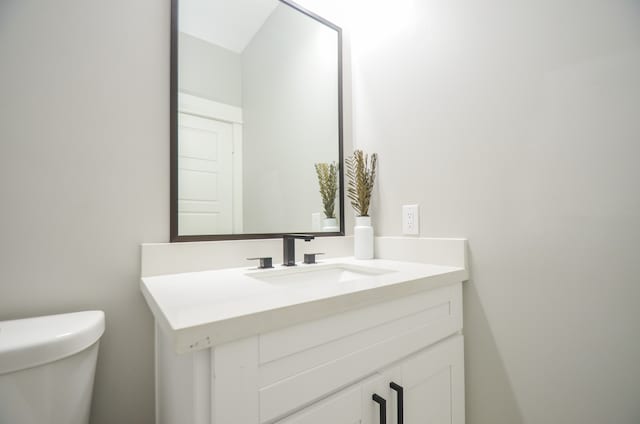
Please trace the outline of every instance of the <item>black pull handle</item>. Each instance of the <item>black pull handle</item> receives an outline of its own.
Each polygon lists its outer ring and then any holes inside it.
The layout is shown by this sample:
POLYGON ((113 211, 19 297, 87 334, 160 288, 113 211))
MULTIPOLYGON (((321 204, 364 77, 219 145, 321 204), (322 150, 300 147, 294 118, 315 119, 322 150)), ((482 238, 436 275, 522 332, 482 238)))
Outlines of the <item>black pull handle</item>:
POLYGON ((386 400, 377 394, 374 393, 372 396, 373 401, 379 404, 379 424, 386 424, 386 400))
POLYGON ((390 382, 390 388, 395 391, 397 392, 397 424, 403 424, 403 387, 394 382, 390 382))

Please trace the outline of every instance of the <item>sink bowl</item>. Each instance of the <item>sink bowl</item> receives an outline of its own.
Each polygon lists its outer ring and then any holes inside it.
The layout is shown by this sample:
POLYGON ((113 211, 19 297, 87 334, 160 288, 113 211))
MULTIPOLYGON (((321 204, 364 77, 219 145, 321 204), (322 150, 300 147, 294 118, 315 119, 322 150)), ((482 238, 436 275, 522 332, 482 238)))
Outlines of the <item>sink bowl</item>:
POLYGON ((246 275, 264 282, 275 284, 319 284, 341 283, 360 279, 389 273, 394 271, 385 269, 347 264, 333 263, 335 264, 307 265, 299 266, 286 269, 271 271, 259 271, 248 273, 246 275))

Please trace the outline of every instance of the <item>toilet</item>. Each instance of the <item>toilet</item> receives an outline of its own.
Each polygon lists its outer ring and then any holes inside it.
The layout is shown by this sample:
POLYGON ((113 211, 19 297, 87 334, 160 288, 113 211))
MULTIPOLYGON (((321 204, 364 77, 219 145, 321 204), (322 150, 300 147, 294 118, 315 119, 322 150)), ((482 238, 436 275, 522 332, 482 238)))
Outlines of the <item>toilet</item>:
POLYGON ((100 310, 79 312, 7 321, 0 321, 0 424, 88 424, 99 341, 104 331, 105 324, 104 313, 100 310))

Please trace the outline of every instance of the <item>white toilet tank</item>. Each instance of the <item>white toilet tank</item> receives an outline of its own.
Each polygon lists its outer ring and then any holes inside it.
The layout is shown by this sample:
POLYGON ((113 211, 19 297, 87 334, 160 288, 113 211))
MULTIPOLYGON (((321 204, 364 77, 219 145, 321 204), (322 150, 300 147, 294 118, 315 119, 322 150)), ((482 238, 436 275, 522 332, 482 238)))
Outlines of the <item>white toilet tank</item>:
POLYGON ((0 424, 88 424, 99 340, 104 331, 104 314, 101 310, 80 312, 8 321, 0 321, 0 424))

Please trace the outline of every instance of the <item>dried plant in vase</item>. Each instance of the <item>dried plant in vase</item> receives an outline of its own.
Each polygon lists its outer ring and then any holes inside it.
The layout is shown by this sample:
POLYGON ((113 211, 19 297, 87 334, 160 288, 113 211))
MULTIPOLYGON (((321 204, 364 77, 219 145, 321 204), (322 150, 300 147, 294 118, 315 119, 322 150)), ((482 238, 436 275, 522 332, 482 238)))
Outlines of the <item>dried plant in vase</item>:
POLYGON ((346 172, 349 179, 347 191, 347 195, 357 215, 363 217, 368 217, 369 208, 376 175, 377 163, 377 154, 373 153, 370 157, 361 150, 355 150, 351 157, 346 158, 346 172))
POLYGON ((322 199, 325 217, 331 219, 335 219, 335 200, 338 187, 337 178, 337 166, 335 162, 330 163, 318 163, 314 164, 317 175, 320 189, 319 191, 322 199))

